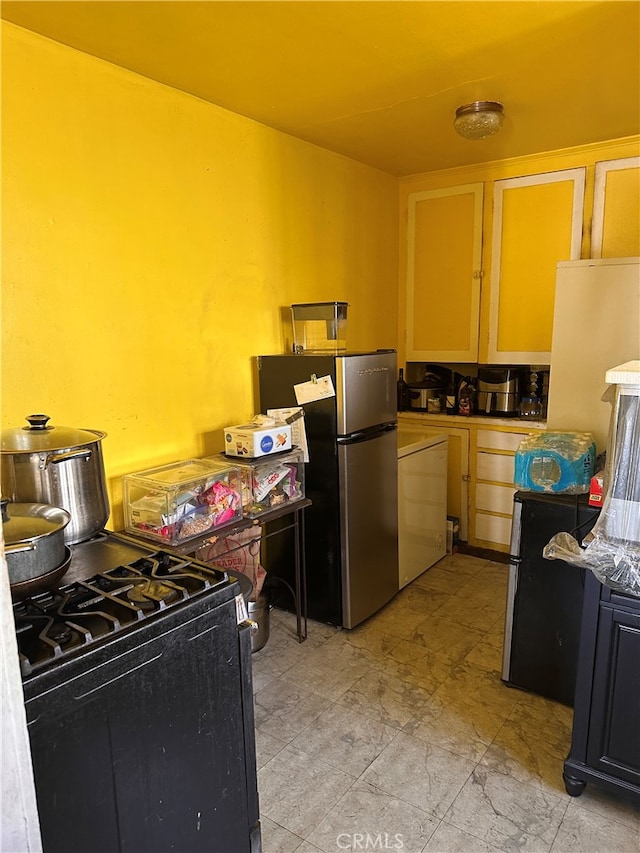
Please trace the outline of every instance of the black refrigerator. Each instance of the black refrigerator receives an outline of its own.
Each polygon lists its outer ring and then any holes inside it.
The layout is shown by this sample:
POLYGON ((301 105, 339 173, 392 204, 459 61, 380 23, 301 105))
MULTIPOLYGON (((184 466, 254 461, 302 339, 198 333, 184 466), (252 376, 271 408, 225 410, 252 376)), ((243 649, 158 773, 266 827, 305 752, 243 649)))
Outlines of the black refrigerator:
POLYGON ((560 532, 570 532, 580 542, 592 528, 599 514, 599 508, 589 506, 587 495, 552 494, 516 492, 514 501, 504 639, 502 680, 511 686, 522 688, 573 707, 582 609, 586 570, 561 560, 548 560, 543 557, 543 549, 554 535, 560 532))
MULTIPOLYGON (((393 349, 373 352, 311 353, 258 356, 258 375, 261 411, 299 405, 294 386, 329 376, 334 394, 302 404, 309 454, 305 472, 305 490, 312 503, 305 513, 305 556, 308 617, 346 628, 355 627, 386 604, 398 590, 398 573, 396 353, 393 349)), ((294 537, 280 536, 267 540, 269 574, 292 584, 294 537)))

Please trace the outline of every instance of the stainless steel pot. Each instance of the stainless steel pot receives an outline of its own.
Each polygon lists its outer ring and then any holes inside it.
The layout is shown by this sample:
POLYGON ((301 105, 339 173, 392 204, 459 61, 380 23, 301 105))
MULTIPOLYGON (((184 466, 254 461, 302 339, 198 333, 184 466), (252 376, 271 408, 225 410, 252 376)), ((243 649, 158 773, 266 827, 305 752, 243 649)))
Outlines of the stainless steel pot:
POLYGON ((64 541, 69 544, 85 541, 104 528, 110 514, 101 444, 106 434, 100 431, 48 426, 48 415, 38 414, 26 417, 30 426, 2 432, 2 470, 1 479, 3 496, 17 502, 33 502, 61 507, 69 512, 71 520, 65 530, 64 541))
POLYGON ((255 622, 257 626, 251 637, 251 647, 252 653, 261 650, 268 641, 270 633, 270 609, 268 601, 265 595, 261 594, 256 601, 248 601, 248 608, 249 619, 255 622))
POLYGON ((10 592, 12 600, 17 601, 33 596, 57 587, 61 579, 70 567, 72 556, 70 548, 65 547, 65 558, 62 564, 56 568, 44 574, 28 580, 10 584, 10 592))
POLYGON ((67 550, 64 541, 64 531, 71 520, 69 513, 58 507, 35 503, 13 503, 7 500, 2 500, 1 505, 5 555, 7 562, 10 585, 32 580, 56 570, 65 562, 67 550))

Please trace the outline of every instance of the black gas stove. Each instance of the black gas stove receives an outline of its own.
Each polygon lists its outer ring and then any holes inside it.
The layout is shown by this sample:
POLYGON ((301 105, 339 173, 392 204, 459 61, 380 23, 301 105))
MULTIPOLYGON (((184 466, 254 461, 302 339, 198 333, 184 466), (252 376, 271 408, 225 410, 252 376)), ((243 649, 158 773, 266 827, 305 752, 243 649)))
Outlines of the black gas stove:
POLYGON ((27 676, 72 655, 86 651, 88 647, 136 627, 142 620, 160 615, 168 608, 180 605, 198 595, 229 587, 232 582, 224 570, 210 567, 186 557, 162 550, 157 550, 125 536, 103 532, 88 542, 73 546, 70 568, 63 579, 65 583, 56 589, 34 596, 14 605, 14 614, 22 675, 27 676))
POLYGON ((246 579, 138 539, 105 531, 87 542, 71 546, 71 564, 60 586, 13 605, 44 853, 179 851, 222 853, 260 851, 260 833, 256 772, 250 627, 245 618, 243 593, 246 579))

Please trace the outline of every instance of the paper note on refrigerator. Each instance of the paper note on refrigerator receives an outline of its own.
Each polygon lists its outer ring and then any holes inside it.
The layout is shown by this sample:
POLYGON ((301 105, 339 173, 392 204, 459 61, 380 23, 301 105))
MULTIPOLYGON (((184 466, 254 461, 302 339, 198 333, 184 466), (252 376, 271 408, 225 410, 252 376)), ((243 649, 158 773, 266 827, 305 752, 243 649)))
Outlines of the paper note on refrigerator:
POLYGON ((292 407, 288 408, 267 409, 267 415, 274 417, 289 424, 292 432, 291 436, 292 444, 303 450, 304 454, 304 462, 309 462, 309 454, 304 419, 304 410, 300 407, 292 407))
POLYGON ((335 397, 335 392, 332 380, 330 376, 318 377, 312 376, 309 381, 294 385, 294 390, 298 404, 300 405, 331 397, 335 397))

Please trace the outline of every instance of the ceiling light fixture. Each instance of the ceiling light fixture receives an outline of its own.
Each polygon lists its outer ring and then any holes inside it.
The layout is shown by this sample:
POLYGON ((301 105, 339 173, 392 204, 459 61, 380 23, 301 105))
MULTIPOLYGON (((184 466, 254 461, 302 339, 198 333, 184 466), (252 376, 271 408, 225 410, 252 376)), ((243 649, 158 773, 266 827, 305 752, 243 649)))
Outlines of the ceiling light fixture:
POLYGON ((465 139, 476 140, 484 139, 495 134, 501 127, 504 117, 504 109, 502 103, 495 101, 477 101, 461 106, 456 111, 454 126, 457 133, 465 139))

